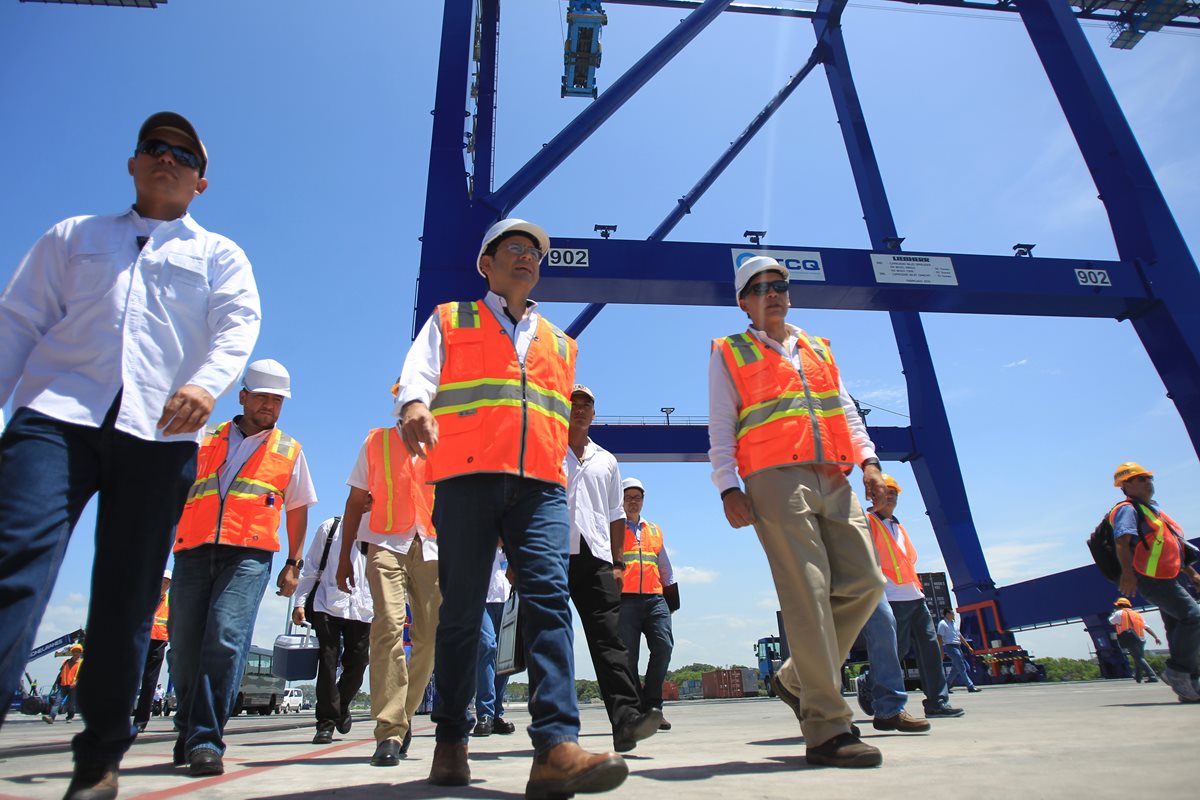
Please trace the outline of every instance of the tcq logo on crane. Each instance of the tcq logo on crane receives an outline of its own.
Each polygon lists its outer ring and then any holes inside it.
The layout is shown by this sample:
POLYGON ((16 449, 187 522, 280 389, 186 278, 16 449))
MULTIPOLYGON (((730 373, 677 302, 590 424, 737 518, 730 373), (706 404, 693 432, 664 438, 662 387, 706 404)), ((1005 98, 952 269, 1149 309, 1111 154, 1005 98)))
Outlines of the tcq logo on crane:
POLYGON ((825 277, 820 253, 815 251, 793 251, 769 249, 738 249, 731 250, 735 272, 747 259, 758 256, 765 256, 773 258, 786 268, 790 281, 825 281, 825 277))

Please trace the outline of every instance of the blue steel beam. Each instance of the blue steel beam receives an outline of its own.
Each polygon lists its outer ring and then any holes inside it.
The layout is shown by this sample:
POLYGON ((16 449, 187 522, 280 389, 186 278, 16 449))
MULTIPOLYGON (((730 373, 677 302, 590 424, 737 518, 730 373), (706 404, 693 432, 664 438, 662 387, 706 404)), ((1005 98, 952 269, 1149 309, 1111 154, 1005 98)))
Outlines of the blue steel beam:
POLYGON ((1133 325, 1154 364, 1187 429, 1195 451, 1200 452, 1200 273, 1133 133, 1079 25, 1064 5, 1048 0, 1022 0, 1019 11, 1106 208, 1120 259, 1139 264, 1158 302, 1133 320, 1133 325))
POLYGON ((734 302, 729 289, 736 258, 747 253, 773 254, 782 261, 794 260, 795 253, 816 254, 825 280, 792 280, 790 295, 793 306, 805 308, 1072 316, 1115 319, 1144 310, 1152 303, 1134 266, 1122 262, 981 255, 903 253, 907 257, 951 258, 958 281, 958 286, 890 284, 877 281, 871 255, 894 255, 890 251, 778 246, 756 248, 732 243, 651 242, 642 240, 553 238, 551 256, 543 265, 535 297, 541 301, 675 305, 732 306, 734 302), (1080 285, 1075 273, 1082 269, 1087 274, 1105 274, 1112 285, 1104 288, 1080 285), (584 253, 588 266, 564 266, 568 252, 576 263, 584 253))
MULTIPOLYGON (((890 314, 908 390, 912 432, 919 456, 911 464, 960 605, 992 599, 995 591, 973 521, 950 428, 923 328, 918 315, 909 311, 893 310, 890 314)), ((879 247, 898 236, 885 189, 852 76, 839 20, 846 0, 820 0, 813 23, 818 42, 826 46, 825 68, 872 245, 879 247)))
POLYGON ((497 219, 504 217, 597 129, 722 12, 733 0, 706 0, 631 67, 607 90, 569 123, 546 145, 499 188, 483 201, 494 210, 497 219))
POLYGON ((473 145, 475 153, 473 181, 475 197, 492 192, 493 173, 498 51, 499 0, 481 0, 479 14, 480 57, 477 77, 476 120, 473 145))
MULTIPOLYGON (((767 104, 693 187, 690 191, 677 201, 676 206, 648 237, 648 241, 662 241, 691 210, 697 202, 810 73, 820 62, 820 48, 814 48, 806 63, 767 104)), ((565 331, 574 338, 578 338, 584 329, 602 310, 603 304, 594 303, 586 307, 565 331)))
MULTIPOLYGON (((814 15, 813 11, 791 8, 736 3, 729 6, 726 11, 732 13, 744 13, 761 15, 806 18, 810 18, 814 15)), ((701 4, 700 0, 604 0, 611 5, 631 5, 686 10, 695 9, 701 4)))
MULTIPOLYGON (((688 463, 707 462, 708 438, 707 427, 702 425, 630 425, 599 424, 591 426, 591 438, 611 452, 622 462, 655 462, 688 463)), ((916 456, 909 427, 883 427, 869 427, 868 430, 882 460, 891 461, 906 461, 916 456)))

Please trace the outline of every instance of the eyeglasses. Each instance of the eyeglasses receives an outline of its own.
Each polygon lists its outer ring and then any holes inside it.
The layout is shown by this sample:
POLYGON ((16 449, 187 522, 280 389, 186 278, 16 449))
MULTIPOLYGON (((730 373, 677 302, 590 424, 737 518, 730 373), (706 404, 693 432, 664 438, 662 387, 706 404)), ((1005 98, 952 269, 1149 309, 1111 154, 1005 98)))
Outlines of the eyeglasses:
POLYGON ((778 280, 768 281, 747 286, 744 291, 744 295, 764 296, 770 292, 774 292, 778 294, 787 294, 789 287, 789 281, 781 279, 778 280))
POLYGON ((1131 480, 1143 482, 1150 482, 1154 481, 1153 476, 1143 474, 1141 475, 1137 475, 1130 479, 1131 480))
POLYGON ((544 255, 543 251, 535 246, 529 245, 524 245, 519 242, 513 241, 509 241, 503 245, 507 251, 518 257, 527 254, 536 262, 540 262, 544 255))
POLYGON ((136 154, 144 154, 154 157, 158 157, 169 151, 175 160, 187 167, 199 170, 202 164, 201 158, 193 151, 184 147, 170 144, 164 141, 156 139, 146 139, 139 143, 135 151, 136 154))

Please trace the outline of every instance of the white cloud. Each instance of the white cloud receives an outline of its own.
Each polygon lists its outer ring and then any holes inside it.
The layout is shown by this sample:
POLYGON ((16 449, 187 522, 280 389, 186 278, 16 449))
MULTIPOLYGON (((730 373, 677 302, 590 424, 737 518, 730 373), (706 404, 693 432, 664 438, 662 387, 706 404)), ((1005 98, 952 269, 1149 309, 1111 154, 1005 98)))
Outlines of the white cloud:
POLYGON ((1047 555, 1058 548, 1058 542, 1033 542, 1031 543, 1012 543, 984 546, 985 556, 992 578, 1000 585, 1013 583, 1047 574, 1052 570, 1048 569, 1047 555))
POLYGON ((718 579, 720 574, 716 571, 700 567, 686 566, 679 566, 674 569, 676 576, 681 583, 685 585, 697 585, 715 583, 718 579))
POLYGON ((1014 361, 1004 365, 1006 369, 1025 365, 1028 363, 1028 359, 1019 359, 1021 360, 1014 361))

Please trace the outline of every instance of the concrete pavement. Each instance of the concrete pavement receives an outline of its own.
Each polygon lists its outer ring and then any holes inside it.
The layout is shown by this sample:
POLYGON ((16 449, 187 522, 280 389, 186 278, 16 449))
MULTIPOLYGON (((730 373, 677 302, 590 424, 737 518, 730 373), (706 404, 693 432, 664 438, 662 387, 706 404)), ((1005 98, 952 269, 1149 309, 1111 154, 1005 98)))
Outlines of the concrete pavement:
MULTIPOLYGON (((858 713, 865 739, 884 750, 884 767, 865 771, 808 767, 797 723, 784 703, 767 698, 667 704, 666 714, 675 727, 648 740, 627 756, 631 774, 626 784, 608 796, 641 800, 811 797, 830 798, 905 796, 922 798, 1118 798, 1162 796, 1163 792, 1196 792, 1191 762, 1200 739, 1200 705, 1180 705, 1164 684, 1140 685, 1129 681, 993 686, 974 696, 957 690, 951 700, 968 710, 964 718, 935 721, 930 735, 879 733, 858 713)), ((528 714, 514 710, 507 717, 518 725, 517 735, 471 739, 472 785, 456 791, 426 786, 434 734, 428 716, 418 717, 409 757, 395 768, 373 768, 367 763, 374 749, 370 720, 358 719, 350 734, 327 746, 311 746, 312 717, 242 717, 230 722, 225 776, 193 779, 171 765, 171 721, 155 719, 127 756, 121 771, 121 798, 280 798, 376 800, 386 797, 521 798, 533 754, 524 729, 528 714)), ((34 718, 16 716, 0 732, 0 798, 60 798, 70 777, 69 737, 80 723, 45 725, 34 718)), ((582 708, 583 746, 592 750, 611 749, 611 737, 601 705, 582 708)), ((920 696, 912 696, 911 708, 920 709, 920 696)))

